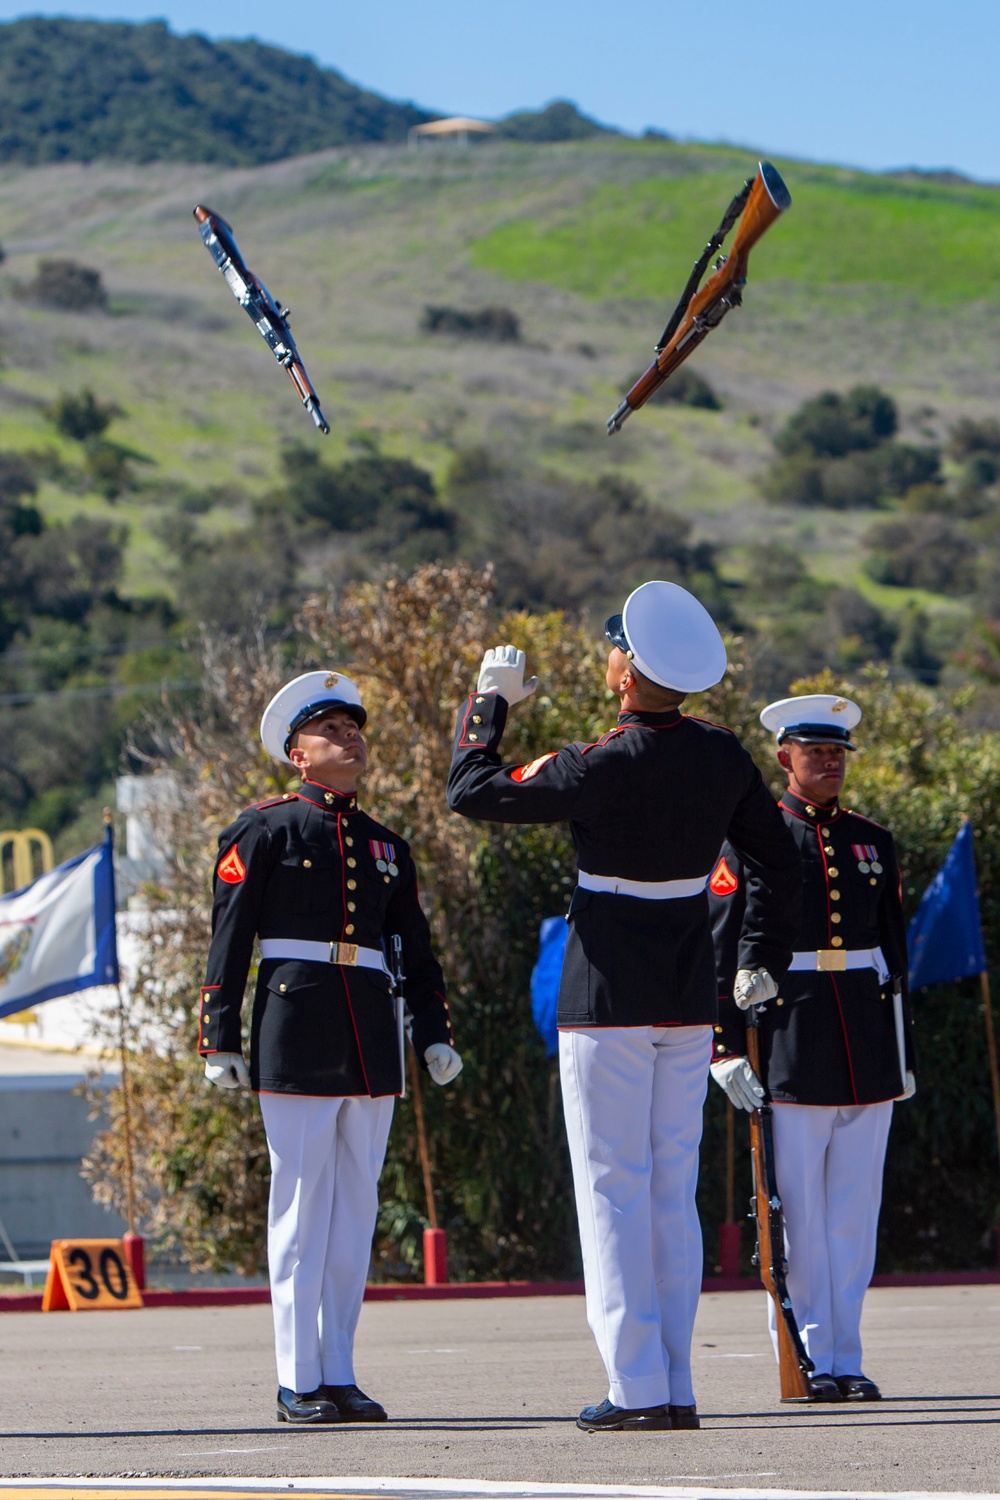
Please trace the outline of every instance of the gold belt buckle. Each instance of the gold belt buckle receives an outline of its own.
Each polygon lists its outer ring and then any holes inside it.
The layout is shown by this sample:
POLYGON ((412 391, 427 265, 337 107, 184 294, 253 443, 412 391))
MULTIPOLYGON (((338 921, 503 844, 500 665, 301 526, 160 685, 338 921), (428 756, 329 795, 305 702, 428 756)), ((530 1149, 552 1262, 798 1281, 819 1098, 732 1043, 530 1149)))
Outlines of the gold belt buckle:
POLYGON ((331 944, 331 962, 347 966, 357 966, 359 945, 353 943, 337 942, 331 944))
POLYGON ((816 956, 817 962, 816 966, 818 971, 824 972, 837 971, 845 971, 847 966, 846 961, 847 956, 845 950, 833 949, 818 950, 816 956))

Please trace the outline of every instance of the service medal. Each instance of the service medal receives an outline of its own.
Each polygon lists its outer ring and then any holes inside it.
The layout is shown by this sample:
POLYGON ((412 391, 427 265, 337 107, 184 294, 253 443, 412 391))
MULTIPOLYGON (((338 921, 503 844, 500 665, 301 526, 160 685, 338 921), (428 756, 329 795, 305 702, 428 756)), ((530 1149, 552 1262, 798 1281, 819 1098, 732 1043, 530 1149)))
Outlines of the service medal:
POLYGON ((388 873, 392 876, 398 876, 398 868, 394 862, 390 862, 388 865, 388 873))
POLYGON ((872 872, 876 874, 881 874, 883 870, 883 866, 878 861, 872 861, 871 868, 872 872))
POLYGON ((858 868, 860 872, 867 874, 871 868, 870 863, 864 860, 860 860, 858 863, 858 868))
POLYGON ((387 862, 381 858, 376 861, 376 868, 381 873, 385 873, 388 868, 387 862))

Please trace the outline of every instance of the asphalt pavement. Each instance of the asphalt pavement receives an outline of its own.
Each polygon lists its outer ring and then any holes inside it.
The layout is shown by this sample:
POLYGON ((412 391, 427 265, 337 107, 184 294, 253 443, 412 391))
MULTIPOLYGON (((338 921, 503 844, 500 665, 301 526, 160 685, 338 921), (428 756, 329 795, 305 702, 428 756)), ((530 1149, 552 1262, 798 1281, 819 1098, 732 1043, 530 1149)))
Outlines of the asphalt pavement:
POLYGON ((298 1429, 275 1423, 270 1314, 268 1306, 44 1314, 0 1313, 0 1472, 5 1476, 250 1477, 364 1476, 581 1485, 675 1486, 696 1492, 806 1491, 835 1494, 950 1491, 972 1494, 1000 1493, 1000 1286, 873 1289, 865 1306, 866 1371, 885 1391, 882 1403, 811 1407, 782 1405, 767 1333, 764 1293, 711 1293, 702 1298, 695 1337, 695 1384, 703 1428, 696 1432, 585 1435, 573 1426, 579 1408, 606 1395, 606 1384, 579 1296, 366 1304, 357 1340, 357 1380, 390 1410, 385 1426, 298 1429))

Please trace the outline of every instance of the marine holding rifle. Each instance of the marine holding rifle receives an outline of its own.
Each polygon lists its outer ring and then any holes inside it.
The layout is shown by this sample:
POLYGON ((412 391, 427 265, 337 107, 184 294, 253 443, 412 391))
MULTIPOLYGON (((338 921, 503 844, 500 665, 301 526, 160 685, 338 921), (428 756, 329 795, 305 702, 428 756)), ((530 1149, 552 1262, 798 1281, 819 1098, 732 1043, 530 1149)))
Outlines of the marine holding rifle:
MULTIPOLYGON (((886 828, 841 806, 839 799, 861 709, 848 699, 822 694, 780 700, 762 710, 761 722, 776 735, 778 760, 789 781, 779 807, 801 853, 803 918, 790 969, 782 985, 747 990, 737 976, 748 879, 746 863, 731 843, 724 846, 710 883, 721 1011, 711 1071, 734 1105, 752 1111, 770 1094, 777 1185, 784 1213, 788 1265, 787 1286, 802 1342, 816 1370, 809 1376, 810 1401, 879 1400, 879 1387, 863 1373, 860 1328, 863 1301, 874 1267, 884 1161, 894 1102, 914 1094, 914 1058, 899 873, 892 834, 886 828), (761 1078, 748 1063, 744 1009, 758 1001, 761 1078)), ((774 1301, 768 1300, 772 1337, 779 1350, 774 1301)))
POLYGON ((367 717, 356 684, 341 673, 307 672, 282 688, 264 711, 260 732, 264 748, 278 763, 292 764, 302 777, 299 789, 247 809, 222 834, 214 875, 213 935, 201 997, 199 1043, 209 1081, 222 1088, 250 1087, 258 1092, 271 1162, 268 1253, 278 1377, 277 1420, 303 1424, 385 1421, 387 1413, 355 1383, 353 1344, 364 1293, 377 1210, 377 1184, 385 1153, 395 1098, 403 1088, 402 1036, 385 951, 392 938, 400 938, 415 1052, 436 1084, 447 1084, 463 1067, 453 1041, 444 984, 417 893, 416 872, 408 844, 358 806, 357 784, 368 763, 363 731, 367 717), (241 1011, 255 937, 261 954, 251 1021, 249 1072, 241 1051, 241 1011))

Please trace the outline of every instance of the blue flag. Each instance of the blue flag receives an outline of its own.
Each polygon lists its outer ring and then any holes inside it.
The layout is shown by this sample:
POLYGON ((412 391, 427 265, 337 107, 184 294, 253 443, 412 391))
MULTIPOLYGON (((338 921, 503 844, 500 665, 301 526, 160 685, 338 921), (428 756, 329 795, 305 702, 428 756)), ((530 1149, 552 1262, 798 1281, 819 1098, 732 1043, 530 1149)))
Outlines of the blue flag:
POLYGON ((61 864, 23 888, 0 898, 0 1017, 17 1013, 45 1001, 94 986, 118 983, 119 977, 115 922, 115 898, 111 826, 107 826, 103 843, 61 864))
POLYGON ((567 924, 563 916, 544 919, 540 928, 539 953, 531 978, 531 996, 533 1017, 537 1028, 545 1044, 546 1056, 551 1057, 558 1052, 557 1003, 568 930, 567 924))
POLYGON ((965 819, 943 864, 927 889, 909 927, 908 940, 911 988, 950 981, 984 972, 987 967, 980 920, 971 823, 965 819))

